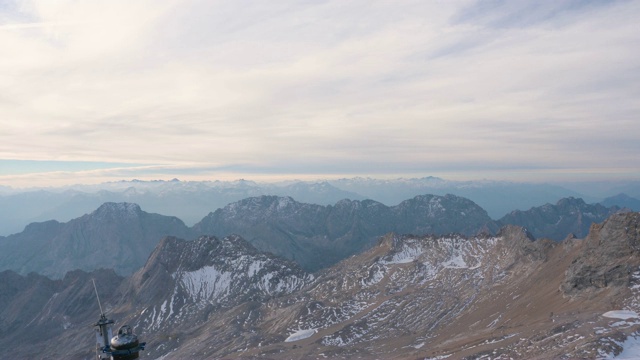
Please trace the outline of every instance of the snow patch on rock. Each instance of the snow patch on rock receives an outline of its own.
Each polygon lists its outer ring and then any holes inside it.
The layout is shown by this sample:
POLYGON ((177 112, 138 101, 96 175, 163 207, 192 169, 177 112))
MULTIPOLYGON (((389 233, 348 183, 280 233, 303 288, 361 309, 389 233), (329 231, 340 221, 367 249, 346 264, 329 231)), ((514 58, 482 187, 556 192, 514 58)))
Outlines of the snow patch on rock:
POLYGON ((408 246, 405 244, 400 251, 394 254, 390 259, 383 262, 385 264, 403 264, 410 263, 417 259, 423 252, 422 247, 416 247, 408 246))
POLYGON ((286 342, 290 342, 302 340, 310 337, 316 333, 318 329, 305 329, 303 330, 299 330, 289 335, 289 337, 284 341, 286 342))
POLYGON ((215 299, 228 292, 230 287, 233 273, 221 271, 214 266, 206 266, 202 268, 191 272, 185 272, 181 274, 181 281, 185 289, 193 300, 196 301, 215 299))
POLYGON ((604 313, 602 316, 609 318, 621 319, 625 320, 633 318, 637 318, 640 316, 635 311, 627 310, 615 310, 604 313))
POLYGON ((636 359, 634 360, 640 359, 640 337, 630 336, 622 343, 618 343, 623 349, 621 353, 614 357, 613 354, 605 354, 605 359, 622 359, 629 360, 636 359))
POLYGON ((445 269, 446 268, 453 269, 464 269, 469 268, 469 267, 466 262, 463 258, 461 253, 457 253, 448 261, 444 264, 445 269))

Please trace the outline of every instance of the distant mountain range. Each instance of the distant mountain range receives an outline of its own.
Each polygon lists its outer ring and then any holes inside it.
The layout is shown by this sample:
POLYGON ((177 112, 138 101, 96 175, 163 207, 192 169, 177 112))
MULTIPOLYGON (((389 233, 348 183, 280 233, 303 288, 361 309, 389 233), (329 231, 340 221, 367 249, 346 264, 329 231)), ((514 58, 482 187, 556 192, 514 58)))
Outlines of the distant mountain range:
POLYGON ((121 275, 129 275, 141 267, 160 239, 169 235, 190 238, 194 237, 191 231, 179 218, 143 212, 138 205, 126 203, 105 203, 93 212, 65 223, 53 221, 29 224, 23 232, 0 238, 0 269, 10 269, 23 274, 35 272, 59 279, 69 271, 77 269, 90 270, 108 268, 121 275))
POLYGON ((470 199, 487 211, 490 217, 497 219, 513 210, 520 209, 527 209, 534 206, 538 206, 567 197, 575 197, 586 198, 589 202, 597 199, 557 185, 484 180, 480 181, 454 181, 433 177, 420 178, 387 180, 364 178, 354 178, 329 181, 331 185, 341 189, 354 192, 389 205, 394 205, 404 200, 420 194, 432 194, 439 195, 452 194, 470 199))
POLYGON ((537 238, 542 238, 544 237, 559 241, 568 236, 582 238, 587 235, 592 224, 602 222, 611 215, 622 210, 620 207, 616 206, 607 207, 601 204, 586 204, 583 200, 570 197, 559 200, 555 205, 547 204, 524 211, 516 210, 506 215, 499 220, 497 224, 504 225, 510 224, 524 227, 529 231, 537 238))
POLYGON ((619 207, 631 209, 633 211, 640 211, 640 200, 627 195, 623 193, 618 194, 618 195, 606 198, 606 199, 599 203, 607 207, 617 206, 619 207))
MULTIPOLYGON (((441 195, 452 194, 470 199, 487 211, 491 219, 497 219, 514 210, 524 210, 549 203, 555 203, 562 198, 571 197, 581 198, 590 203, 602 200, 601 194, 605 193, 609 196, 620 193, 621 188, 631 199, 640 197, 640 183, 631 182, 617 185, 581 186, 570 184, 565 187, 546 184, 533 184, 491 181, 451 181, 433 177, 386 180, 366 178, 356 178, 325 181, 296 181, 277 183, 260 183, 244 180, 233 181, 193 182, 173 180, 169 181, 125 181, 91 185, 79 185, 61 188, 30 189, 20 190, 0 187, 0 235, 9 235, 22 231, 29 223, 53 220, 65 222, 91 212, 105 202, 125 202, 138 204, 147 211, 180 218, 190 226, 201 220, 205 215, 229 204, 246 198, 266 195, 289 196, 300 202, 321 205, 332 205, 343 199, 356 200, 370 199, 388 206, 394 206, 407 199, 426 194, 441 195), (579 188, 582 192, 569 189, 579 188), (599 194, 593 196, 589 191, 599 194)), ((605 206, 628 206, 613 199, 605 206)))
POLYGON ((481 230, 496 230, 495 226, 484 210, 469 200, 451 195, 444 196, 424 195, 407 200, 396 206, 389 207, 371 200, 357 201, 342 200, 332 206, 325 206, 300 203, 289 197, 265 196, 249 198, 232 204, 211 213, 190 229, 178 218, 143 212, 137 204, 121 203, 105 203, 92 213, 65 223, 53 221, 31 224, 22 232, 0 239, 0 269, 10 269, 25 275, 33 271, 60 279, 67 271, 78 269, 89 271, 103 267, 114 269, 119 275, 128 275, 142 266, 157 243, 163 236, 174 236, 189 239, 202 235, 225 236, 238 233, 259 249, 293 260, 309 271, 314 271, 334 264, 373 245, 378 237, 389 232, 442 234, 451 233, 474 234, 481 230))
POLYGON ((19 275, 11 271, 0 272, 0 347, 14 359, 47 358, 84 359, 94 355, 92 323, 100 316, 90 279, 95 278, 108 316, 116 320, 116 327, 128 322, 148 345, 142 356, 154 359, 349 358, 481 359, 486 358, 604 358, 616 356, 634 345, 640 326, 640 213, 615 213, 600 224, 593 225, 584 240, 568 239, 561 242, 534 239, 523 227, 505 226, 495 235, 462 236, 458 235, 432 236, 387 234, 369 249, 313 275, 306 272, 292 262, 262 253, 237 235, 223 238, 205 236, 189 241, 168 237, 159 242, 143 267, 127 279, 107 270, 75 271, 56 281, 35 274, 19 275))
POLYGON ((493 230, 497 229, 485 211, 470 200, 452 195, 441 196, 423 195, 402 202, 396 206, 388 207, 381 203, 370 200, 359 201, 341 200, 334 205, 325 206, 300 203, 289 197, 265 196, 246 199, 229 205, 208 215, 193 227, 196 233, 221 235, 240 234, 260 250, 268 251, 295 261, 310 272, 334 264, 341 260, 373 245, 377 238, 389 232, 424 234, 443 234, 455 232, 468 235, 474 234, 483 229, 493 230))
POLYGON ((29 224, 23 232, 0 238, 0 270, 8 269, 24 274, 35 272, 60 279, 66 272, 77 269, 88 271, 108 267, 123 276, 129 275, 141 267, 162 237, 167 236, 194 239, 201 235, 212 235, 222 237, 235 234, 240 235, 261 251, 269 252, 296 262, 307 271, 313 272, 333 265, 372 246, 380 236, 392 232, 403 234, 430 234, 439 235, 456 233, 468 236, 480 233, 495 234, 500 227, 511 224, 524 227, 537 238, 548 238, 559 241, 570 235, 579 238, 584 237, 592 224, 601 222, 621 208, 586 204, 583 200, 572 198, 562 199, 555 205, 548 204, 525 211, 515 211, 494 222, 482 208, 470 200, 450 194, 445 196, 421 195, 404 201, 393 207, 371 200, 342 200, 327 206, 298 202, 290 197, 268 196, 253 197, 232 203, 211 213, 189 229, 179 218, 144 212, 137 204, 123 203, 106 203, 91 213, 64 223, 52 221, 29 224))
POLYGON ((250 197, 265 195, 280 195, 293 196, 300 201, 328 205, 346 198, 357 200, 364 199, 362 196, 335 188, 327 183, 307 183, 301 182, 277 186, 269 184, 260 185, 254 182, 241 180, 232 182, 184 182, 174 181, 137 181, 109 183, 92 186, 77 186, 69 188, 34 190, 0 194, 0 234, 7 235, 19 232, 29 223, 54 219, 62 223, 91 212, 105 202, 121 202, 136 203, 148 211, 178 217, 191 225, 200 220, 207 214, 230 203, 250 197))

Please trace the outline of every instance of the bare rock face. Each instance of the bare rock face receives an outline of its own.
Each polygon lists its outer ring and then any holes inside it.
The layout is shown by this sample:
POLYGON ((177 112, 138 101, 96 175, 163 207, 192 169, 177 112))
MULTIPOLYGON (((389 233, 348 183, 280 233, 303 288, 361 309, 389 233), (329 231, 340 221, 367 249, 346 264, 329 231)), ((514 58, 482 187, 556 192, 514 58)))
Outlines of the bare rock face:
MULTIPOLYGON (((323 354, 331 358, 389 358, 393 357, 412 358, 428 357, 428 353, 419 350, 433 348, 441 341, 451 341, 453 336, 460 336, 460 317, 474 317, 465 326, 472 324, 474 329, 497 329, 503 320, 497 312, 502 303, 496 300, 496 289, 526 287, 530 273, 541 267, 555 244, 549 241, 538 244, 522 228, 510 226, 505 228, 496 236, 465 237, 460 235, 422 236, 387 234, 372 249, 348 259, 320 273, 316 279, 301 292, 273 299, 260 309, 261 320, 254 326, 261 330, 254 341, 232 346, 247 348, 244 357, 273 356, 291 358, 308 358, 323 354), (492 310, 483 310, 485 306, 495 307, 496 311, 492 310)), ((216 355, 220 357, 232 356, 234 350, 225 344, 216 355)), ((206 350, 193 345, 196 356, 204 355, 206 350)), ((246 328, 236 335, 240 338, 245 338, 250 329, 246 328)))
POLYGON ((135 326, 152 330, 159 336, 170 333, 176 329, 183 329, 201 325, 216 313, 247 303, 263 303, 274 297, 282 296, 298 291, 313 280, 313 276, 303 271, 297 264, 275 256, 259 252, 245 240, 237 236, 231 236, 221 239, 209 236, 203 236, 196 240, 188 241, 170 237, 163 239, 143 268, 126 281, 118 292, 118 297, 123 300, 115 305, 117 312, 139 314, 135 319, 135 326))
POLYGON ((61 280, 52 280, 44 276, 33 273, 23 276, 11 271, 0 272, 0 346, 12 354, 8 357, 13 359, 60 358, 82 359, 87 350, 93 349, 93 342, 87 342, 87 334, 92 334, 92 325, 99 316, 100 311, 93 286, 92 280, 96 281, 101 299, 106 300, 105 305, 111 300, 111 295, 124 279, 111 270, 100 269, 89 273, 79 270, 69 272, 61 280))
POLYGON ((535 261, 546 260, 549 249, 555 245, 547 239, 536 240, 532 234, 526 229, 522 227, 514 225, 507 225, 500 229, 500 230, 496 236, 510 239, 510 243, 511 249, 508 250, 513 253, 535 261))
POLYGON ((264 196, 245 199, 212 212, 193 227, 197 233, 224 236, 238 233, 261 251, 267 251, 297 262, 307 271, 315 271, 332 265, 345 258, 371 247, 380 236, 390 232, 420 234, 436 234, 459 233, 472 236, 482 230, 494 232, 497 228, 484 210, 470 200, 452 195, 439 196, 433 195, 421 195, 391 207, 372 200, 342 200, 331 206, 325 206, 300 203, 289 197, 264 196))
POLYGON ((111 268, 121 275, 129 275, 142 266, 149 255, 162 237, 170 235, 191 238, 191 230, 178 218, 143 212, 138 205, 129 203, 105 203, 93 212, 65 223, 53 221, 30 224, 23 232, 0 239, 0 269, 10 269, 24 275, 30 272, 36 272, 54 278, 61 278, 66 272, 77 269, 89 271, 101 268, 111 268))
POLYGON ((631 280, 631 275, 638 263, 638 256, 640 252, 640 213, 627 213, 625 214, 614 214, 603 223, 592 225, 590 233, 584 241, 582 254, 576 258, 566 272, 566 280, 560 288, 568 295, 579 295, 610 287, 621 287, 628 286, 631 280))
POLYGON ((221 239, 211 236, 203 236, 196 240, 188 241, 172 237, 163 239, 142 269, 132 276, 128 286, 138 303, 145 304, 158 301, 157 297, 149 294, 159 294, 166 297, 168 286, 174 290, 173 294, 189 301, 202 302, 224 306, 245 301, 262 301, 268 297, 296 290, 312 277, 301 269, 297 264, 275 256, 257 251, 250 243, 235 234, 221 239))
POLYGON ((577 238, 582 238, 588 234, 591 224, 601 222, 611 215, 621 210, 619 207, 614 206, 610 207, 606 207, 600 204, 586 204, 582 199, 570 197, 559 200, 556 204, 548 204, 538 207, 534 207, 526 211, 516 210, 511 212, 500 219, 498 223, 506 225, 510 224, 522 226, 532 233, 536 238, 541 238, 545 237, 553 240, 560 241, 564 239, 569 233, 574 234, 577 238))

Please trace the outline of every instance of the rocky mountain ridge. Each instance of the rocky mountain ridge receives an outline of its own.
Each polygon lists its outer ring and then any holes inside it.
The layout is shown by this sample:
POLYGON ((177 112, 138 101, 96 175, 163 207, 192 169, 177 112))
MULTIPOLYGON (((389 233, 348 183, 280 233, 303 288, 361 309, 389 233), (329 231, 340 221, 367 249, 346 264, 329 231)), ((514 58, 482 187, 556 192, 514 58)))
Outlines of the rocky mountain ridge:
POLYGON ((603 206, 610 207, 616 206, 629 209, 633 211, 640 211, 640 199, 635 198, 623 193, 621 193, 614 196, 609 197, 600 202, 603 206))
POLYGON ((23 232, 0 239, 0 269, 11 269, 23 274, 33 271, 57 278, 74 269, 89 271, 102 267, 115 269, 120 275, 128 275, 142 266, 148 255, 163 236, 172 235, 192 240, 201 235, 223 236, 234 234, 241 235, 261 251, 267 251, 297 262, 308 271, 314 271, 334 264, 373 245, 378 237, 389 232, 419 234, 440 234, 457 233, 472 235, 481 232, 492 234, 501 226, 512 224, 524 226, 537 237, 547 237, 559 241, 570 233, 578 237, 584 236, 590 223, 601 221, 619 208, 585 204, 581 199, 562 199, 555 205, 550 204, 524 212, 516 211, 497 222, 492 221, 483 209, 469 200, 452 195, 420 195, 391 207, 372 200, 342 200, 332 205, 325 206, 298 202, 289 197, 263 196, 249 198, 230 204, 211 213, 190 229, 177 218, 143 212, 137 204, 123 203, 106 203, 91 213, 67 223, 52 221, 30 224, 23 232))
POLYGON ((301 202, 322 205, 332 205, 342 199, 360 200, 371 199, 391 207, 417 195, 428 194, 440 195, 451 194, 470 199, 485 209, 493 219, 498 219, 514 209, 527 209, 548 202, 552 203, 569 196, 582 198, 589 202, 594 202, 617 193, 624 192, 637 198, 640 192, 637 182, 622 183, 617 186, 608 185, 603 188, 591 186, 576 187, 577 184, 567 184, 563 187, 549 184, 533 184, 486 180, 478 181, 454 181, 433 177, 388 179, 354 178, 332 180, 292 181, 277 183, 261 183, 247 180, 225 181, 195 181, 163 180, 145 181, 137 180, 112 182, 93 185, 77 185, 59 188, 27 189, 0 188, 0 234, 5 236, 22 231, 27 224, 55 219, 60 222, 66 222, 90 212, 106 202, 123 202, 136 203, 149 212, 178 217, 190 226, 194 224, 209 212, 245 198, 266 195, 289 196, 301 202))
POLYGON ((579 197, 586 198, 590 201, 596 200, 587 192, 581 193, 571 190, 571 187, 565 187, 549 184, 522 183, 503 181, 484 180, 470 181, 453 181, 431 176, 420 178, 379 179, 361 177, 330 180, 330 184, 338 188, 358 193, 368 198, 373 199, 389 205, 394 205, 404 200, 420 194, 431 194, 440 195, 451 194, 470 199, 487 211, 494 220, 515 209, 524 209, 550 202, 555 202, 562 198, 569 197, 579 197))
POLYGON ((193 240, 200 235, 226 236, 239 233, 260 250, 267 251, 295 261, 311 272, 333 264, 372 245, 377 237, 391 231, 415 233, 439 233, 459 232, 469 234, 492 226, 491 220, 483 210, 471 201, 451 195, 444 196, 424 195, 403 202, 394 208, 369 200, 342 200, 331 206, 300 203, 289 197, 265 196, 244 199, 211 213, 191 229, 177 218, 144 212, 137 204, 123 203, 106 203, 91 213, 65 223, 53 221, 29 224, 23 232, 0 239, 0 269, 11 269, 23 274, 33 271, 58 279, 68 271, 78 269, 89 271, 102 267, 115 269, 119 275, 128 275, 140 268, 160 239, 171 235, 193 240))
POLYGON ((9 270, 0 272, 0 345, 4 350, 4 355, 14 359, 35 359, 54 358, 53 354, 63 354, 72 358, 85 359, 80 353, 87 354, 95 348, 92 343, 88 349, 87 335, 92 334, 91 326, 97 321, 100 311, 92 283, 92 279, 99 283, 98 291, 100 298, 108 300, 105 304, 108 312, 112 307, 108 304, 113 300, 113 294, 124 279, 112 270, 99 269, 89 273, 79 270, 68 272, 63 279, 55 280, 33 273, 23 276, 9 270), (63 348, 56 342, 65 343, 63 348))
MULTIPOLYGON (((427 359, 444 358, 607 358, 621 353, 640 331, 640 213, 619 213, 593 226, 585 239, 535 240, 522 227, 506 226, 497 234, 466 237, 460 235, 424 236, 387 234, 372 248, 311 276, 290 262, 262 254, 237 236, 220 239, 205 237, 191 242, 165 237, 143 268, 123 281, 102 300, 109 305, 109 314, 120 322, 131 323, 148 344, 144 357, 165 359, 272 358, 310 359, 331 358, 427 359)), ((27 352, 37 348, 41 356, 80 359, 91 355, 93 337, 78 316, 64 312, 89 313, 98 307, 88 299, 54 315, 46 305, 22 322, 25 335, 38 323, 60 329, 51 336, 30 337, 33 347, 12 349, 17 358, 28 358, 27 352)), ((63 288, 48 290, 51 302, 65 302, 65 297, 84 287, 76 281, 63 288)), ((0 303, 15 303, 33 290, 1 291, 0 303)), ((6 272, 0 275, 31 284, 26 288, 37 288, 37 281, 6 272)), ((3 316, 4 326, 11 328, 14 323, 3 316)), ((14 343, 27 340, 14 336, 14 343)))
POLYGON ((209 214, 200 222, 193 226, 196 233, 221 235, 240 234, 260 250, 267 251, 296 261, 309 271, 314 271, 334 264, 340 260, 357 253, 373 245, 378 237, 389 232, 424 234, 422 233, 443 234, 456 232, 468 235, 477 233, 482 229, 495 229, 492 221, 484 210, 470 200, 451 195, 440 196, 432 195, 421 195, 402 202, 396 206, 390 207, 372 200, 357 201, 353 200, 342 200, 331 206, 325 206, 300 203, 288 197, 264 196, 246 199, 229 205, 209 214))
POLYGON ((19 232, 29 223, 46 221, 50 219, 55 219, 60 222, 66 222, 90 212, 107 202, 125 202, 138 204, 147 211, 178 217, 190 225, 194 224, 211 211, 245 198, 266 195, 291 196, 301 201, 323 205, 333 204, 341 199, 347 198, 357 200, 365 199, 361 195, 335 188, 326 182, 295 182, 288 184, 259 184, 255 182, 243 180, 231 181, 207 181, 199 182, 174 180, 168 181, 124 181, 93 185, 81 185, 65 188, 57 188, 17 190, 0 193, 0 235, 7 235, 19 232))
POLYGON ((568 236, 572 236, 582 238, 588 234, 590 228, 593 223, 600 223, 613 214, 620 211, 630 211, 616 206, 607 207, 601 204, 587 204, 584 200, 577 198, 570 197, 561 199, 555 204, 547 204, 524 211, 514 210, 497 221, 500 226, 509 224, 522 226, 532 233, 534 237, 539 238, 546 237, 558 241, 562 240, 568 236))
POLYGON ((11 269, 23 274, 35 272, 55 278, 60 278, 69 271, 79 269, 90 271, 101 268, 110 268, 122 275, 129 275, 142 266, 161 238, 168 235, 192 238, 191 230, 178 218, 144 212, 138 205, 127 203, 105 203, 91 213, 65 223, 54 221, 31 224, 22 232, 0 239, 0 261, 1 269, 11 269))

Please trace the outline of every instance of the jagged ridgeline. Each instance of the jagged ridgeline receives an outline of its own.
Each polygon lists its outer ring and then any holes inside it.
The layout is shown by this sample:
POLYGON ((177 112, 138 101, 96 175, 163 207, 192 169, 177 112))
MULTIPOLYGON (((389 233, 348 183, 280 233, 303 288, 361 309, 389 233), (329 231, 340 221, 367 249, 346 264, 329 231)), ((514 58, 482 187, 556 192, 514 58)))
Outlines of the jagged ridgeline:
POLYGON ((209 214, 191 228, 175 217, 143 212, 138 205, 126 203, 106 203, 91 213, 65 223, 53 221, 31 224, 22 232, 0 239, 0 270, 9 269, 24 274, 35 272, 59 279, 68 271, 79 269, 90 271, 101 268, 111 268, 121 275, 129 275, 142 266, 161 238, 171 236, 187 239, 194 239, 201 235, 215 235, 221 237, 237 233, 262 251, 267 251, 294 261, 308 271, 312 272, 334 264, 373 245, 379 236, 389 232, 422 234, 426 233, 443 234, 455 232, 470 235, 482 230, 491 231, 497 228, 484 210, 470 200, 450 195, 443 196, 425 195, 401 202, 398 206, 389 207, 371 200, 357 201, 343 200, 331 206, 300 203, 289 197, 265 196, 250 198, 228 205, 209 214))
POLYGON ((10 269, 22 274, 36 272, 57 279, 62 277, 69 271, 79 269, 87 271, 103 268, 109 268, 121 275, 129 275, 140 268, 145 262, 150 253, 164 236, 171 235, 189 239, 193 237, 191 230, 179 219, 175 217, 152 214, 142 211, 138 205, 126 203, 106 203, 93 212, 65 223, 51 221, 29 224, 23 232, 0 239, 0 269, 10 269))
POLYGON ((390 207, 371 200, 358 201, 342 200, 331 206, 325 206, 300 203, 288 197, 265 196, 246 199, 229 205, 211 213, 193 227, 196 233, 216 235, 240 234, 257 248, 295 261, 308 271, 314 271, 334 264, 375 244, 378 237, 390 232, 422 234, 426 233, 443 234, 455 232, 468 235, 484 230, 491 231, 497 228, 484 210, 470 200, 452 195, 441 196, 422 195, 390 207))
POLYGON ((546 237, 558 241, 562 240, 568 236, 574 236, 579 238, 583 238, 587 235, 592 224, 601 222, 611 215, 622 210, 619 206, 612 205, 609 207, 599 204, 587 204, 584 200, 577 198, 570 197, 561 199, 555 204, 547 204, 524 211, 514 210, 500 219, 498 223, 502 225, 512 224, 522 226, 528 229, 535 237, 539 238, 546 237))
POLYGON ((148 342, 144 357, 169 359, 270 358, 422 358, 597 358, 625 354, 640 330, 640 213, 619 213, 592 227, 585 240, 570 238, 560 242, 542 239, 536 241, 523 227, 505 226, 495 235, 385 235, 367 250, 313 275, 287 260, 258 251, 250 243, 237 236, 218 238, 207 236, 190 241, 169 237, 162 240, 142 268, 126 279, 105 271, 69 273, 63 280, 50 280, 39 275, 22 276, 8 270, 0 274, 1 327, 0 345, 18 358, 52 358, 83 359, 91 356, 93 338, 88 330, 98 310, 89 278, 99 277, 100 297, 115 321, 130 324, 148 342), (12 346, 29 341, 29 347, 12 346), (29 309, 25 309, 25 298, 30 298, 29 309))
MULTIPOLYGON (((0 191, 0 234, 5 236, 22 231, 30 222, 54 219, 65 222, 90 212, 107 202, 128 202, 138 204, 147 212, 176 216, 190 225, 199 221, 209 212, 246 198, 267 195, 290 196, 300 202, 324 205, 333 205, 341 199, 363 200, 373 199, 391 207, 417 195, 430 194, 439 195, 452 194, 470 199, 485 209, 492 218, 496 219, 515 209, 525 210, 546 202, 555 202, 559 199, 569 196, 579 197, 583 195, 562 187, 545 184, 526 184, 497 181, 453 181, 432 177, 423 178, 386 180, 366 178, 341 179, 333 181, 309 182, 299 181, 276 184, 258 183, 246 180, 228 181, 180 181, 176 179, 169 181, 122 181, 93 185, 79 185, 63 189, 59 188, 19 191, 0 191)), ((624 189, 632 196, 638 197, 637 184, 624 189)), ((618 199, 610 199, 609 206, 615 205, 635 208, 620 203, 618 199)), ((595 201, 593 194, 587 200, 595 201)))

